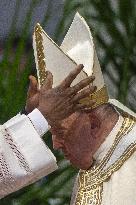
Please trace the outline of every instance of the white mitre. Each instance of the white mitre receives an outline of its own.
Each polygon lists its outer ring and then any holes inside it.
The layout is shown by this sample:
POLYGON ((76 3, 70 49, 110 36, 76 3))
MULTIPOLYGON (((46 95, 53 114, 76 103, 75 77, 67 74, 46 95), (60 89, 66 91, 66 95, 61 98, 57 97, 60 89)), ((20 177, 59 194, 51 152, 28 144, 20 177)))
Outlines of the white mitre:
POLYGON ((118 109, 135 117, 136 117, 136 114, 123 105, 115 99, 110 99, 105 85, 103 76, 93 42, 93 38, 89 27, 83 17, 80 16, 77 12, 72 23, 60 47, 49 37, 39 24, 37 24, 34 31, 33 40, 33 45, 36 65, 39 83, 39 85, 42 85, 46 79, 46 71, 49 70, 53 75, 53 87, 57 86, 61 82, 62 82, 67 75, 79 64, 83 64, 84 66, 83 70, 76 78, 73 82, 73 85, 77 83, 86 77, 91 75, 95 76, 95 80, 93 83, 93 85, 97 86, 97 91, 93 94, 86 98, 80 102, 83 103, 89 104, 90 99, 95 99, 97 103, 93 106, 96 107, 104 103, 110 103, 114 105, 118 109))

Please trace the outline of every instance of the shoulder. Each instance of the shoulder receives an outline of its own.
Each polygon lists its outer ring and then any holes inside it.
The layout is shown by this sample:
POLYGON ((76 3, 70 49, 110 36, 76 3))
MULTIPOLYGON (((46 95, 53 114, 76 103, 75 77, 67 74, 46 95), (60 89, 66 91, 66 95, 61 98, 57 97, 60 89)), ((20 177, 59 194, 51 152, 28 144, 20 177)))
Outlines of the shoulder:
POLYGON ((134 149, 128 158, 125 159, 123 164, 120 168, 120 169, 113 173, 113 175, 111 177, 119 178, 117 179, 120 181, 122 182, 120 183, 125 182, 127 184, 131 182, 135 183, 136 186, 136 147, 135 145, 134 149))
POLYGON ((108 181, 104 182, 103 187, 103 204, 107 205, 111 204, 122 205, 129 205, 136 204, 136 152, 134 152, 129 159, 125 161, 125 162, 121 167, 120 169, 113 173, 108 181))

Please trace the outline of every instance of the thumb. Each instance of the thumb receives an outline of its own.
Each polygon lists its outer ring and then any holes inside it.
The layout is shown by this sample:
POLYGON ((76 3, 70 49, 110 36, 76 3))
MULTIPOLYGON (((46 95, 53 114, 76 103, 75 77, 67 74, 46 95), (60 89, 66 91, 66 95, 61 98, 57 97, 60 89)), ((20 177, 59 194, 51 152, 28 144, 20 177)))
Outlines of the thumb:
POLYGON ((29 78, 30 81, 29 86, 28 93, 28 97, 31 97, 35 95, 38 91, 38 84, 37 80, 34 76, 30 75, 29 78))

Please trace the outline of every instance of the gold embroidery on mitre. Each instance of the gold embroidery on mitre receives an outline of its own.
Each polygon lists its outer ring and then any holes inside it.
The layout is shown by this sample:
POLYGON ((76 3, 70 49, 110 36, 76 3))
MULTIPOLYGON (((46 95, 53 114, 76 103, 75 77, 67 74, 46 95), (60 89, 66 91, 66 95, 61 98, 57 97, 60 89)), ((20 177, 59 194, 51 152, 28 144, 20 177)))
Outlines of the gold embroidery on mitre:
POLYGON ((47 76, 46 71, 46 66, 44 52, 43 42, 42 31, 42 26, 41 28, 40 24, 37 23, 34 30, 35 35, 36 49, 37 54, 38 68, 39 76, 40 86, 42 86, 43 85, 45 81, 47 76))
POLYGON ((125 118, 122 124, 121 128, 116 137, 114 142, 109 151, 99 164, 94 166, 89 170, 85 171, 84 170, 80 170, 78 178, 78 184, 79 186, 75 202, 75 205, 101 205, 102 201, 103 187, 103 182, 109 180, 110 176, 121 167, 124 163, 136 150, 136 144, 135 142, 130 144, 121 156, 110 166, 106 169, 104 171, 104 168, 108 162, 118 144, 124 135, 128 134, 131 131, 135 124, 135 120, 132 118, 125 118), (105 164, 104 165, 104 166, 101 165, 105 164))
POLYGON ((81 100, 80 101, 81 104, 90 105, 90 107, 94 108, 98 107, 98 106, 108 102, 109 98, 106 86, 104 86, 104 87, 97 91, 93 93, 88 97, 81 100), (94 100, 97 102, 93 105, 91 105, 91 101, 93 100, 94 100))

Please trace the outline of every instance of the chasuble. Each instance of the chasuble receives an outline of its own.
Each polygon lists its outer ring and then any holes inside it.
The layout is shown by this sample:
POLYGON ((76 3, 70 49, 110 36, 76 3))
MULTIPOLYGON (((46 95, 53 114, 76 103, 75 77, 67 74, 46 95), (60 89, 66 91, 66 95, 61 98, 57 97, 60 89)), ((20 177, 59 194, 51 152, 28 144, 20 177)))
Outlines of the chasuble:
POLYGON ((77 64, 83 64, 84 68, 73 82, 73 85, 81 81, 87 76, 95 75, 95 79, 93 85, 97 87, 97 90, 92 94, 86 98, 81 100, 80 103, 89 105, 91 99, 97 102, 91 107, 92 109, 109 102, 114 108, 120 112, 119 120, 114 128, 95 154, 94 159, 94 165, 88 171, 80 170, 74 188, 71 203, 71 205, 136 205, 136 152, 135 154, 136 147, 136 126, 135 124, 136 114, 117 100, 111 99, 103 76, 97 55, 92 34, 90 29, 83 17, 78 14, 77 12, 68 30, 61 45, 59 46, 49 37, 39 24, 36 25, 33 37, 33 44, 36 66, 39 81, 41 85, 46 79, 46 69, 52 72, 54 78, 53 87, 59 85, 67 74, 75 68, 77 64))
POLYGON ((132 117, 128 116, 124 116, 124 117, 120 115, 118 121, 113 129, 109 135, 94 155, 94 163, 90 169, 86 171, 80 170, 75 183, 74 187, 71 201, 71 205, 136 205, 136 171, 135 173, 136 167, 136 119, 132 117))
POLYGON ((41 137, 36 130, 29 117, 25 115, 21 115, 19 114, 4 124, 0 126, 0 199, 7 195, 20 189, 23 187, 35 182, 36 181, 52 172, 57 168, 56 161, 55 157, 49 149, 42 140, 41 137))

